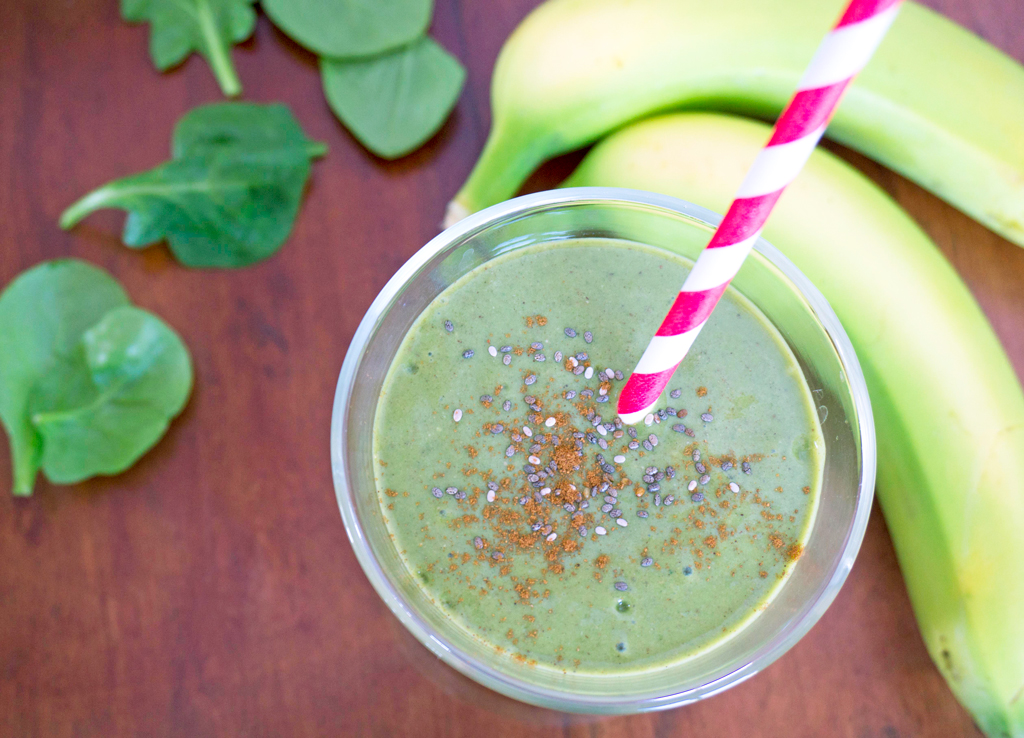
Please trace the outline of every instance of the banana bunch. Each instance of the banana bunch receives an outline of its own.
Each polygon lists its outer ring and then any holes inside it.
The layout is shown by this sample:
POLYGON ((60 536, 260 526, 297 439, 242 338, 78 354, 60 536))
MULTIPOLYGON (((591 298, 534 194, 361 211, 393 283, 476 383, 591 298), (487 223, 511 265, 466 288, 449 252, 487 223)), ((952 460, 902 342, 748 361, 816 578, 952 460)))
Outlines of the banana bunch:
MULTIPOLYGON (((999 342, 962 280, 917 225, 881 190, 849 165, 819 148, 779 201, 764 231, 765 238, 782 250, 828 298, 855 345, 868 382, 878 440, 878 494, 920 628, 930 654, 955 693, 988 736, 1024 736, 1024 395, 999 342)), ((718 114, 684 113, 650 119, 625 128, 597 145, 565 184, 569 186, 616 186, 653 191, 676 196, 723 213, 771 130, 762 123, 718 114)))
MULTIPOLYGON (((632 121, 659 111, 687 106, 773 118, 783 109, 823 35, 839 15, 844 0, 550 0, 537 8, 508 39, 497 60, 492 83, 493 128, 478 164, 449 207, 446 223, 514 195, 531 171, 548 158, 583 146, 632 121)), ((1024 68, 972 34, 920 5, 907 1, 872 61, 850 87, 826 134, 908 177, 1009 240, 1024 246, 1024 68)))

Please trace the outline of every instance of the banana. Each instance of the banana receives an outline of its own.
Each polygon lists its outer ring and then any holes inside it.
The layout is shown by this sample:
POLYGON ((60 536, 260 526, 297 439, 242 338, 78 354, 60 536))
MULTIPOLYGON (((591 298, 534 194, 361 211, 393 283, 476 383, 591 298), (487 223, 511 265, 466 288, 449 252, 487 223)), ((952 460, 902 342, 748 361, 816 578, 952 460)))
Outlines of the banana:
MULTIPOLYGON (((549 157, 589 144, 624 124, 657 111, 687 106, 774 118, 789 99, 823 35, 838 16, 844 0, 549 0, 530 14, 507 40, 496 63, 492 83, 492 130, 476 167, 449 207, 446 223, 512 196, 534 168, 549 157)), ((1024 68, 988 44, 930 10, 908 1, 870 63, 849 89, 826 134, 903 174, 1006 238, 1024 246, 1024 68)))
MULTIPOLYGON (((829 300, 853 341, 868 381, 878 438, 878 494, 922 634, 932 658, 957 696, 988 736, 1024 737, 1024 394, 999 342, 965 285, 923 232, 882 190, 836 157, 819 148, 778 203, 763 233, 814 282, 829 300)), ((716 114, 688 113, 656 118, 627 127, 594 147, 565 184, 569 186, 617 186, 667 193, 723 213, 770 131, 762 123, 716 114)))

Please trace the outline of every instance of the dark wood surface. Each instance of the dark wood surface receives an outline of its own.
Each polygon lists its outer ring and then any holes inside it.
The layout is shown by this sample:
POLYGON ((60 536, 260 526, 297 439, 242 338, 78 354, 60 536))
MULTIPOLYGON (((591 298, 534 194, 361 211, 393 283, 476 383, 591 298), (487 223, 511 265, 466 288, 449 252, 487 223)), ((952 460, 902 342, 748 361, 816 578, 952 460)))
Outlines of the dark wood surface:
MULTIPOLYGON (((122 215, 105 211, 68 234, 55 225, 61 209, 93 186, 164 160, 174 120, 197 104, 221 99, 208 67, 196 56, 172 73, 157 75, 147 57, 148 30, 120 22, 114 0, 3 0, 0 4, 0 286, 40 260, 74 255, 105 267, 122 281, 135 301, 178 328, 194 355, 198 383, 189 406, 162 442, 127 473, 62 489, 41 481, 31 499, 11 498, 6 443, 0 451, 0 734, 20 736, 108 735, 320 735, 515 736, 552 733, 579 736, 957 736, 978 734, 933 667, 917 632, 884 523, 876 508, 856 567, 831 609, 798 645, 758 677, 703 703, 660 714, 608 719, 573 716, 523 706, 476 686, 440 663, 405 632, 374 593, 351 552, 337 510, 330 474, 328 435, 334 385, 351 335, 372 298, 404 260, 437 232, 445 203, 468 173, 487 133, 489 75, 501 43, 536 0, 438 0, 433 34, 468 65, 469 81, 455 115, 427 147, 400 162, 384 163, 363 151, 328 112, 313 59, 260 19, 255 37, 233 53, 249 100, 287 102, 311 137, 329 143, 330 154, 317 164, 294 235, 277 257, 244 271, 190 271, 176 264, 163 246, 136 253, 118 244, 122 215)), ((959 269, 995 326, 1019 374, 1024 373, 1024 253, 906 181, 859 157, 846 154, 894 195, 927 230, 959 269)), ((1017 0, 932 0, 932 5, 1024 61, 1024 6, 1017 0)), ((575 159, 553 163, 531 181, 533 187, 555 184, 575 159)))

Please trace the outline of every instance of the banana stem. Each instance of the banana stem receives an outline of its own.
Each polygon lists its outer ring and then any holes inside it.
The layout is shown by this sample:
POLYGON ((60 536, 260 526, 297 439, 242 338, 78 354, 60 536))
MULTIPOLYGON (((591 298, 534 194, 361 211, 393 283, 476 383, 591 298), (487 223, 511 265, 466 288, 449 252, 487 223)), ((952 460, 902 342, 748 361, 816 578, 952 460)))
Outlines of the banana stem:
POLYGON ((479 159, 466 182, 449 205, 449 214, 467 215, 514 196, 522 183, 545 159, 551 148, 541 137, 519 132, 506 136, 504 127, 496 125, 490 134, 479 159))

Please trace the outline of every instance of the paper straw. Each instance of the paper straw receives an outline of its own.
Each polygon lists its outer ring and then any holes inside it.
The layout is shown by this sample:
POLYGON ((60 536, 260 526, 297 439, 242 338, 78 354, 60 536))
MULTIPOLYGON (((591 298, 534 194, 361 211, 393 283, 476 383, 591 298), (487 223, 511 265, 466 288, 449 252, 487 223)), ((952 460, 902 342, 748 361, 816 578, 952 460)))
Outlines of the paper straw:
POLYGON ((637 423, 655 408, 658 399, 759 236, 770 213, 786 186, 796 178, 820 139, 845 89, 873 54, 896 16, 901 0, 852 0, 830 33, 823 40, 803 76, 794 95, 778 119, 769 142, 759 154, 713 236, 699 256, 673 304, 621 392, 618 403, 618 415, 627 425, 637 423))

